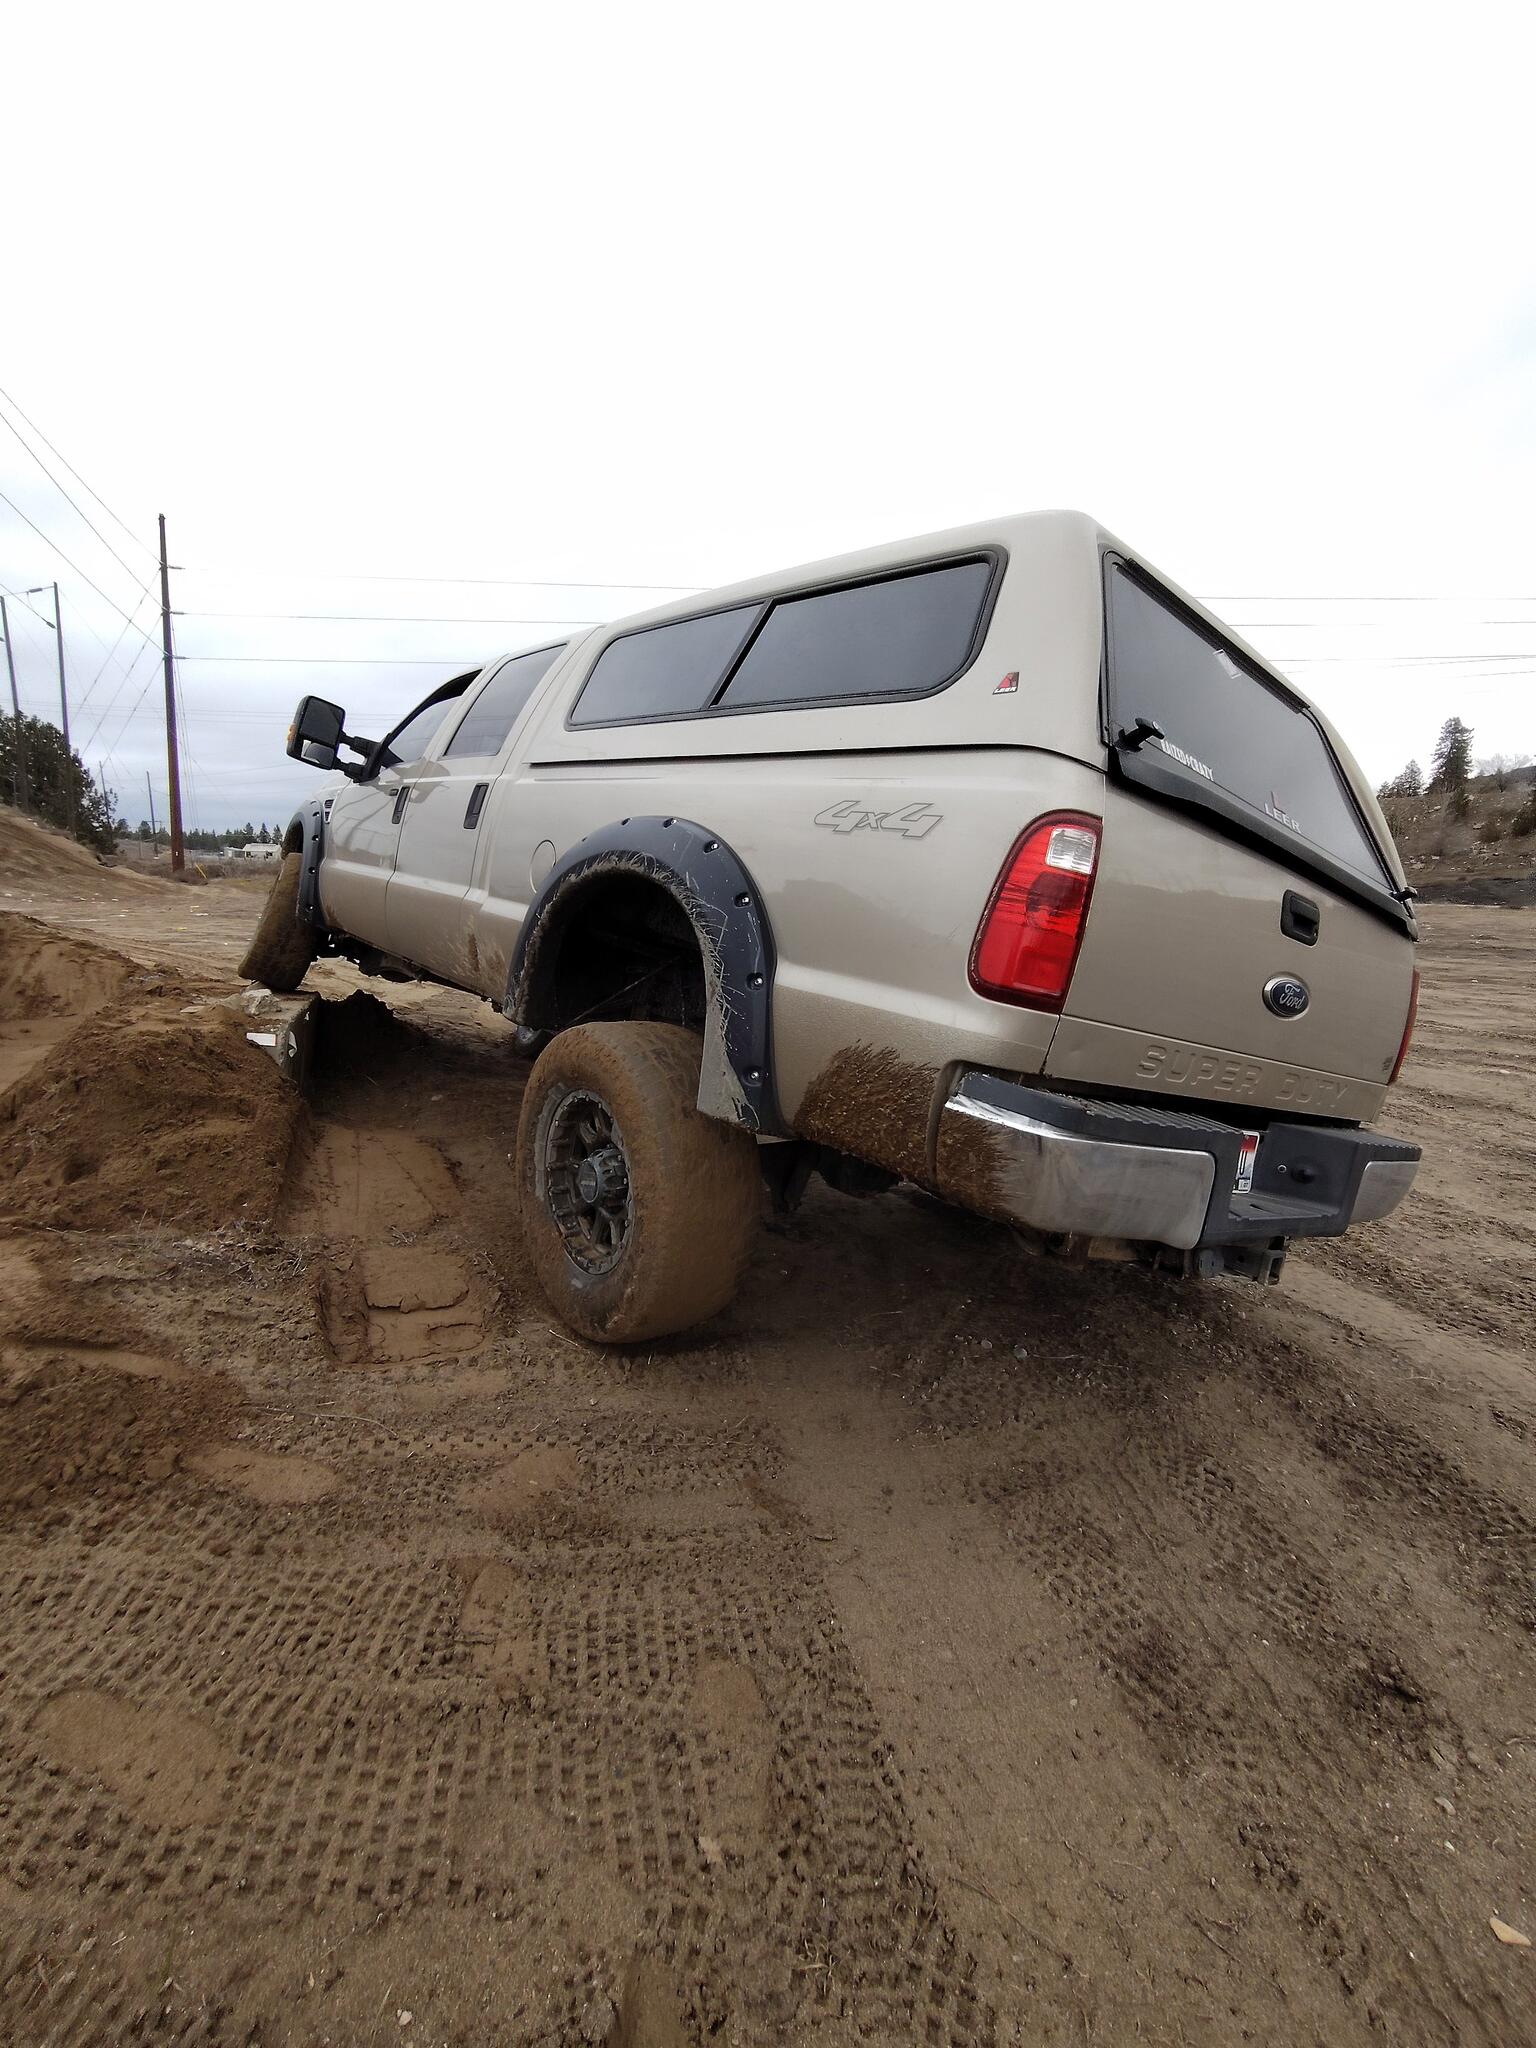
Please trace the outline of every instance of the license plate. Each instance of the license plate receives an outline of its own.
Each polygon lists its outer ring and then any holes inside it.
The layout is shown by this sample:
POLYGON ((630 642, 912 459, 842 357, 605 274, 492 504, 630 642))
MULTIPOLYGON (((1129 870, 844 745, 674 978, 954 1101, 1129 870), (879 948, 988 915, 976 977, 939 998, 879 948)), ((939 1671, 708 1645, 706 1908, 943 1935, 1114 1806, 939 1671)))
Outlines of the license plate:
POLYGON ((1251 1191, 1255 1164, 1262 1134, 1258 1131, 1246 1130, 1242 1134, 1233 1191, 1237 1194, 1245 1194, 1251 1191))

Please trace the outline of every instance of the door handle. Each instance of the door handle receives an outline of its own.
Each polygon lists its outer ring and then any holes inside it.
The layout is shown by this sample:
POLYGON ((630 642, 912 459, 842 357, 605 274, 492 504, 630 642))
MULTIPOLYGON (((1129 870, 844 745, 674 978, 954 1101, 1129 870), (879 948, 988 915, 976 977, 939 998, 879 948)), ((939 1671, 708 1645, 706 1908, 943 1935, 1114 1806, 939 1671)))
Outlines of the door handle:
POLYGON ((392 814, 392 822, 398 824, 402 821, 408 801, 411 787, 410 783, 401 783, 395 799, 392 814))
POLYGON ((1316 902, 1305 897, 1295 890, 1287 890, 1282 899, 1280 927, 1284 935, 1306 945, 1316 944, 1320 934, 1320 909, 1316 902))
POLYGON ((463 828, 473 830, 478 824, 489 788, 488 782, 482 782, 475 785, 469 798, 463 821, 463 828))

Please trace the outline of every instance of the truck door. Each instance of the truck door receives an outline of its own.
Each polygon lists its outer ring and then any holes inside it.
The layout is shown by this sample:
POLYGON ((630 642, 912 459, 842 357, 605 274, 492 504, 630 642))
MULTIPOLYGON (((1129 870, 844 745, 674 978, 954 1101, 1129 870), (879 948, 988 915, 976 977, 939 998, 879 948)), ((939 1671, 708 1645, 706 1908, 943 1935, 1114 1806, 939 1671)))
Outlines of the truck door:
POLYGON ((478 980, 464 903, 473 882, 481 843, 481 824, 492 789, 504 763, 510 738, 539 683, 564 648, 557 646, 514 656, 498 665, 471 699, 436 758, 417 765, 404 804, 398 845, 386 893, 385 918, 389 950, 460 985, 474 988, 478 980))
POLYGON ((395 865, 400 832, 412 779, 424 768, 427 748, 456 707, 472 676, 441 686, 402 720, 380 745, 379 764, 372 775, 361 781, 348 781, 334 799, 326 824, 325 853, 320 872, 321 908, 326 924, 386 951, 386 889, 395 865))

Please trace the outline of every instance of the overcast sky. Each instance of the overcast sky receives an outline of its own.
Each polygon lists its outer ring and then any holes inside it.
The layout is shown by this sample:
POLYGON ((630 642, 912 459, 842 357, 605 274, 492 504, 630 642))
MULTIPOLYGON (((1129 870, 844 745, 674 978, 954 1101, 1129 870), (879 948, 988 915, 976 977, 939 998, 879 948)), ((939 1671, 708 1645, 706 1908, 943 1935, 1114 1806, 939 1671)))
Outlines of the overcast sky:
MULTIPOLYGON (((455 667, 665 598, 614 584, 698 585, 1011 510, 1084 507, 1236 623, 1330 711, 1375 779, 1428 752, 1448 711, 1475 725, 1477 753, 1536 750, 1536 265, 1531 8, 859 6, 689 7, 83 7, 56 0, 8 16, 1 157, 8 205, 0 385, 147 545, 167 513, 191 750, 191 811, 205 824, 286 816, 309 782, 280 752, 292 700, 314 687, 377 728, 455 667)), ((108 554, 9 430, 0 429, 0 488, 49 538, 0 503, 0 585, 62 582, 75 742, 141 818, 146 768, 163 803, 163 722, 153 654, 114 604, 158 638, 148 558, 4 407, 123 558, 108 554)), ((24 705, 55 706, 51 633, 12 605, 24 705)))

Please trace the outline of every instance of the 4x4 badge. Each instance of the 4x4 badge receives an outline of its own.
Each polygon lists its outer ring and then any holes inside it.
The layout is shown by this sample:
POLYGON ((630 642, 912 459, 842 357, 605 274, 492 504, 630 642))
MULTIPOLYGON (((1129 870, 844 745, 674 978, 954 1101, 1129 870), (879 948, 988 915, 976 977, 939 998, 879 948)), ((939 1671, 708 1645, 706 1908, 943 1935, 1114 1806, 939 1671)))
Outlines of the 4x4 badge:
POLYGON ((867 810, 849 798, 826 809, 815 817, 814 824, 842 833, 864 829, 889 831, 915 838, 923 837, 941 821, 943 816, 924 802, 909 803, 899 809, 882 813, 867 810))

